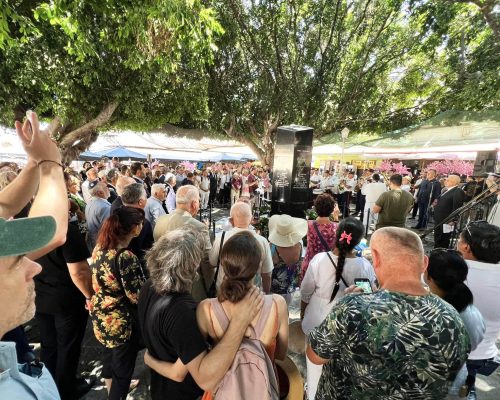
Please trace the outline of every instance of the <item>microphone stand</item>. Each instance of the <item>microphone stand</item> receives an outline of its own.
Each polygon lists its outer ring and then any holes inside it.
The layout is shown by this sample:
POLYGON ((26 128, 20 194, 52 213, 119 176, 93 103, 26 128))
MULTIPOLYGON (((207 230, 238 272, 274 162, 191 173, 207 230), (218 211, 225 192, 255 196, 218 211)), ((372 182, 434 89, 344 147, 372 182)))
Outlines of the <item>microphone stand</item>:
POLYGON ((499 183, 496 182, 472 199, 467 203, 461 207, 452 212, 449 216, 439 223, 432 228, 426 230, 418 235, 422 239, 431 233, 437 228, 451 221, 458 215, 465 211, 472 209, 476 205, 489 198, 496 195, 497 190, 491 191, 491 189, 498 189, 499 183))

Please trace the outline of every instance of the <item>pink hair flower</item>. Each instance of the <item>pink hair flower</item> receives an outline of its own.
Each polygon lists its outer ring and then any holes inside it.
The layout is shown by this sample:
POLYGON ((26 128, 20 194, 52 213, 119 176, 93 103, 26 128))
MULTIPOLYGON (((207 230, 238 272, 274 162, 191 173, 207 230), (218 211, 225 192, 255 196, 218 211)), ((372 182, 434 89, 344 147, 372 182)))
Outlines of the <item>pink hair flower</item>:
POLYGON ((343 231, 340 237, 340 241, 343 241, 345 239, 348 245, 349 245, 352 239, 352 235, 351 233, 347 234, 346 231, 343 231))

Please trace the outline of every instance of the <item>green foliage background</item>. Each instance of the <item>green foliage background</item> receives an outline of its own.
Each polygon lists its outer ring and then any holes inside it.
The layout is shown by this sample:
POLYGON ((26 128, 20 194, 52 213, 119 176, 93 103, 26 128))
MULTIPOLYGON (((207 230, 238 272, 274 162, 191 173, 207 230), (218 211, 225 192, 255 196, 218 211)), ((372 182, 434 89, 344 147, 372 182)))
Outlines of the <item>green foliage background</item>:
POLYGON ((68 148, 80 137, 83 141, 77 152, 90 145, 102 128, 126 128, 140 130, 162 129, 168 122, 184 128, 202 128, 209 135, 235 138, 248 145, 267 163, 272 159, 274 136, 277 125, 295 123, 314 126, 316 137, 337 135, 345 125, 355 134, 372 135, 404 128, 447 110, 483 111, 500 109, 500 48, 494 19, 486 11, 490 1, 388 0, 247 0, 148 0, 139 2, 127 0, 53 0, 49 2, 29 0, 0 0, 0 122, 9 125, 29 108, 36 109, 47 121, 57 117, 57 135, 63 147, 68 148))

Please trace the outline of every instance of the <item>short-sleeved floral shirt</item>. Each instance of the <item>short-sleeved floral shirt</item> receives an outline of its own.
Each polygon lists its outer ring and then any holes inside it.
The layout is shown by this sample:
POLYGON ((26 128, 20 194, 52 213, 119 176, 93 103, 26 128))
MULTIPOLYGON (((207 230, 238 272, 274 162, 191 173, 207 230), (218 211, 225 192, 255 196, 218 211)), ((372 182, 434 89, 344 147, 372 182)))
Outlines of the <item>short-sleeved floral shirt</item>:
MULTIPOLYGON (((307 245, 306 254, 302 262, 301 271, 301 281, 303 278, 307 270, 309 263, 316 254, 326 251, 318 235, 314 226, 315 221, 309 220, 308 222, 307 245)), ((337 224, 333 222, 326 224, 316 224, 319 230, 330 250, 335 248, 337 224)))
POLYGON ((347 296, 341 299, 321 325, 314 329, 309 336, 312 349, 319 357, 331 360, 324 366, 315 399, 410 399, 425 400, 442 399, 446 397, 449 386, 465 361, 470 351, 470 341, 459 314, 450 305, 434 295, 422 296, 412 296, 383 290, 376 293, 347 296))
POLYGON ((114 348, 127 342, 132 332, 133 317, 130 308, 137 306, 139 291, 146 280, 139 260, 129 249, 119 253, 118 267, 121 275, 121 285, 113 272, 113 263, 117 253, 117 249, 113 249, 102 251, 97 246, 93 253, 91 266, 92 272, 92 285, 95 293, 91 300, 92 308, 91 316, 95 338, 107 348, 114 348))

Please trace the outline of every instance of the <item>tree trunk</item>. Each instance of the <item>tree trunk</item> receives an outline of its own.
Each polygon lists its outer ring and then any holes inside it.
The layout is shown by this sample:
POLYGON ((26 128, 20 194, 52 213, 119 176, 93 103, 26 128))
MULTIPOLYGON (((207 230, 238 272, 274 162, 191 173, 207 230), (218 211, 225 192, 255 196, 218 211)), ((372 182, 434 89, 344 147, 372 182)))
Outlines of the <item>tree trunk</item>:
POLYGON ((49 129, 57 141, 62 153, 63 162, 69 163, 77 158, 80 153, 88 149, 92 143, 96 141, 99 134, 97 129, 109 122, 114 112, 118 106, 118 102, 113 102, 105 105, 99 114, 93 119, 78 128, 71 130, 71 124, 66 124, 64 127, 57 116, 50 124, 49 129))
POLYGON ((237 130, 236 117, 232 115, 229 127, 225 131, 228 136, 236 140, 241 141, 249 147, 257 156, 262 165, 267 165, 272 168, 274 157, 275 134, 280 120, 279 114, 274 120, 268 120, 263 121, 263 131, 259 132, 251 122, 249 125, 249 133, 243 133, 237 130))

